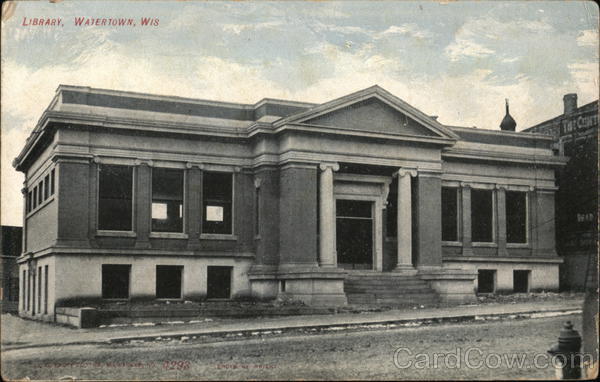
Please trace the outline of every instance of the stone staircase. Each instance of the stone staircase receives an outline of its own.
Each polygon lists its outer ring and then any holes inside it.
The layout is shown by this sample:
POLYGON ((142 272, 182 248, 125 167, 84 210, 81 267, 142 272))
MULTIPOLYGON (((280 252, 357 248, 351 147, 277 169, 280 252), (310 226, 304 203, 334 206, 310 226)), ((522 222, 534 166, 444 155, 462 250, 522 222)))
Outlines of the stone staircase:
POLYGON ((415 275, 410 275, 399 273, 389 272, 361 271, 350 271, 344 283, 344 289, 348 300, 348 304, 363 305, 378 305, 399 306, 422 305, 433 305, 439 302, 439 298, 435 291, 429 287, 428 283, 420 279, 415 275))

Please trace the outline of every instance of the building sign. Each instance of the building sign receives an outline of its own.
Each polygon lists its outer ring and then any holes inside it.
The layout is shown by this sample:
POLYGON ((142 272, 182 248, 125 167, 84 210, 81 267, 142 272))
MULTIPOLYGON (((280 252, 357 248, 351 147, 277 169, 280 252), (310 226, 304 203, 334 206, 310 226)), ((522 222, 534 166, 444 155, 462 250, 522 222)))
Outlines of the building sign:
POLYGON ((568 135, 573 133, 583 131, 595 127, 597 128, 598 118, 597 111, 593 111, 592 113, 588 113, 571 118, 562 120, 560 128, 560 136, 568 135))

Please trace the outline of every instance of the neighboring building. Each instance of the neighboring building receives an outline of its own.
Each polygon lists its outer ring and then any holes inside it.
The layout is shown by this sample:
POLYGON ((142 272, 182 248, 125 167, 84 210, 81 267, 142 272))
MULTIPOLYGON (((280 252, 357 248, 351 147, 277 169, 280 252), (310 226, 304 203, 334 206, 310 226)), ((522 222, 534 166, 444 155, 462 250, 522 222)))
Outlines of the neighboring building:
POLYGON ((563 97, 564 105, 563 114, 529 128, 524 131, 551 135, 556 139, 559 152, 569 158, 568 164, 557 173, 558 190, 556 200, 557 252, 565 259, 560 269, 561 289, 583 290, 586 285, 596 289, 589 277, 597 274, 597 260, 598 248, 597 244, 598 224, 597 210, 598 206, 598 100, 579 107, 577 107, 577 94, 568 94, 563 97))
MULTIPOLYGON (((13 165, 25 174, 24 253, 19 259, 22 288, 20 314, 52 321, 54 307, 118 299, 274 298, 282 294, 311 304, 336 305, 359 301, 357 294, 372 280, 399 275, 427 284, 443 301, 471 301, 477 292, 557 290, 559 257, 555 253, 554 216, 555 170, 566 162, 552 151, 553 138, 542 135, 445 126, 376 85, 320 105, 265 99, 253 105, 218 102, 61 85, 13 165)), ((362 291, 363 297, 372 293, 372 302, 382 301, 375 290, 362 291)))
POLYGON ((19 277, 17 259, 22 254, 22 227, 8 226, 1 226, 0 233, 1 250, 0 255, 2 269, 1 270, 1 311, 4 312, 17 312, 19 297, 19 277))

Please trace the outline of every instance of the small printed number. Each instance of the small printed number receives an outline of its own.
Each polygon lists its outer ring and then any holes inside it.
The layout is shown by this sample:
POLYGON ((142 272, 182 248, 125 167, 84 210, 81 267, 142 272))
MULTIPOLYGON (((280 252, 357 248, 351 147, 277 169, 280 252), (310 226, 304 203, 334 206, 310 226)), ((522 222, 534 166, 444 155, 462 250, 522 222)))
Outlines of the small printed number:
POLYGON ((163 369, 170 370, 186 370, 190 368, 190 362, 188 361, 164 361, 163 364, 163 369))

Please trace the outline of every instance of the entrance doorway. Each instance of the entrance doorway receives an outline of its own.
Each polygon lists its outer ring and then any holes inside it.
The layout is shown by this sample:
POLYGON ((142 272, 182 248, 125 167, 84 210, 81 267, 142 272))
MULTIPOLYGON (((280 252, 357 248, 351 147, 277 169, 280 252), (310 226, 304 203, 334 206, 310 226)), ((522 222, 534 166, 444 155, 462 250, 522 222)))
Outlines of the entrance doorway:
POLYGON ((336 241, 337 259, 338 267, 346 269, 373 269, 373 219, 372 214, 373 206, 373 202, 368 201, 346 200, 337 199, 336 204, 336 241))

